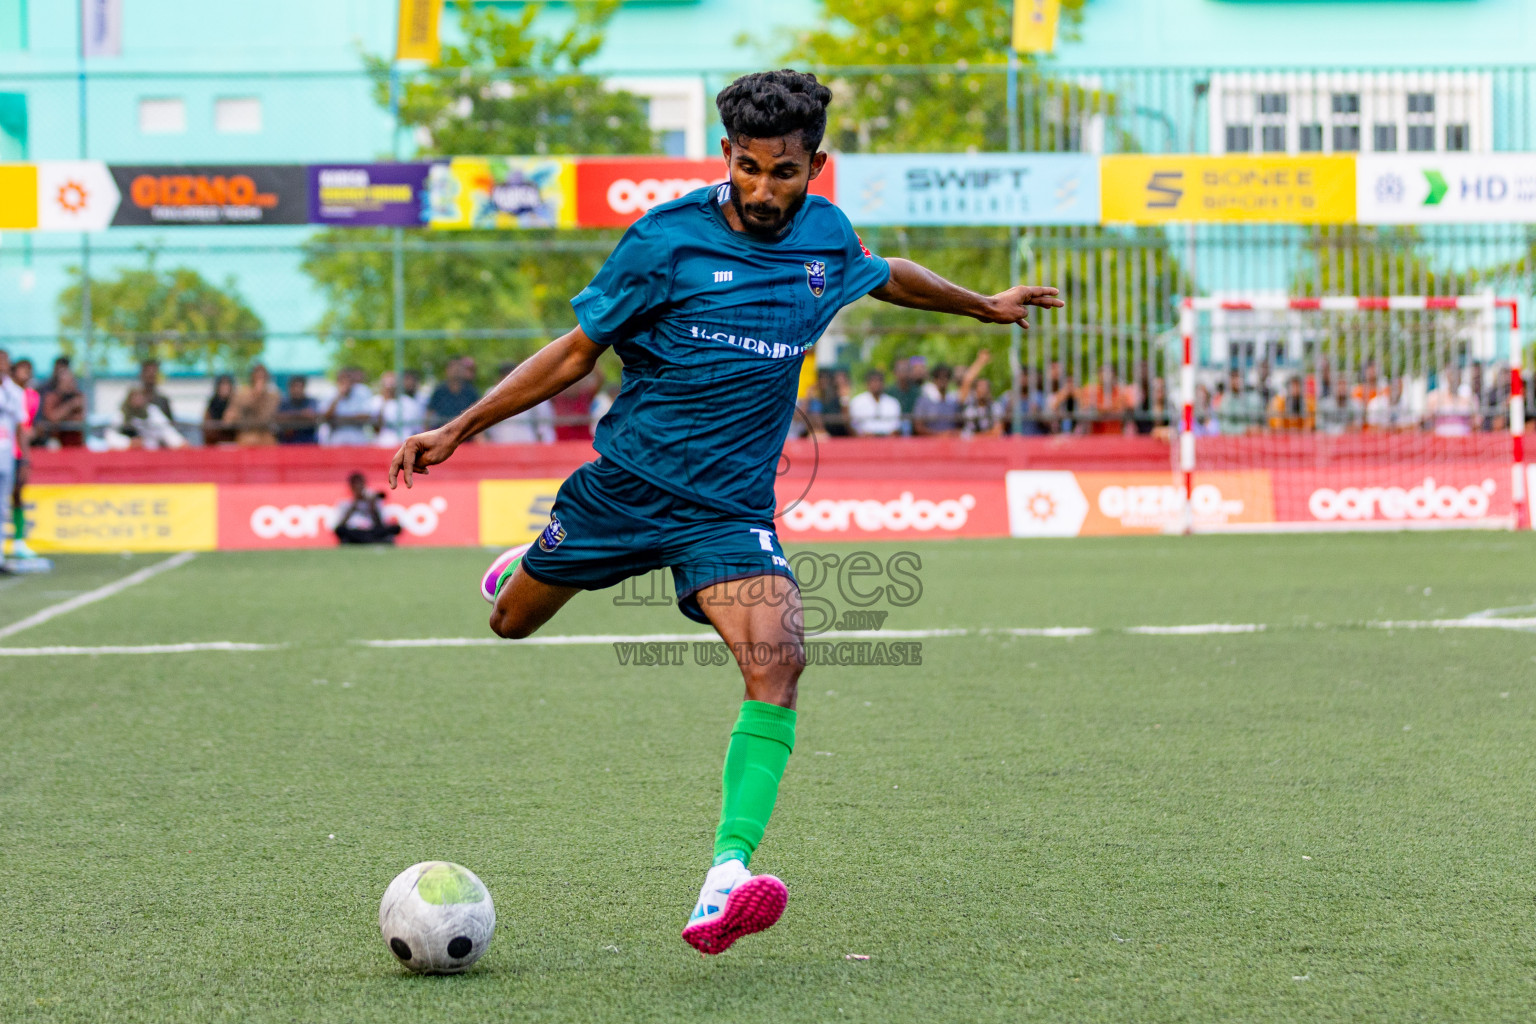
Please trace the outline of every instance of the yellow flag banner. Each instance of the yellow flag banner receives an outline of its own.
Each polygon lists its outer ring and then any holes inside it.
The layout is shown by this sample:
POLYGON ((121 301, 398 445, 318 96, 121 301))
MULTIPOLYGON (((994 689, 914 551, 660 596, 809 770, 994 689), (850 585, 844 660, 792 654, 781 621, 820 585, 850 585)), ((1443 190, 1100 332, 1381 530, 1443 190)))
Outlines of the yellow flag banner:
POLYGON ((36 164, 0 164, 0 229, 32 229, 38 226, 38 170, 36 164))
POLYGON ((396 60, 421 60, 430 63, 437 63, 440 48, 439 25, 443 0, 399 0, 397 49, 396 60))
POLYGON ((1013 23, 1013 49, 1020 53, 1050 53, 1054 51, 1060 11, 1060 0, 1015 0, 1013 23))
POLYGON ((1356 211, 1355 160, 1348 156, 1205 156, 1176 154, 1164 156, 1142 155, 1114 155, 1101 158, 1101 215, 1103 223, 1145 225, 1175 222, 1252 222, 1306 224, 1337 224, 1354 222, 1356 211))

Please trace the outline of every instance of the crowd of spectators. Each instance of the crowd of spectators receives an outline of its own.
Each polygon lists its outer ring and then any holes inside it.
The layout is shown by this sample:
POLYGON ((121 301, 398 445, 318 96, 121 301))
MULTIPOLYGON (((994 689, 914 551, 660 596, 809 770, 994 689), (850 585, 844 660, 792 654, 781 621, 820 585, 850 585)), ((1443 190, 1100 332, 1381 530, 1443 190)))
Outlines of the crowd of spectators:
MULTIPOLYGON (((50 377, 38 384, 33 443, 52 447, 177 448, 190 444, 252 446, 284 445, 397 446, 405 436, 444 424, 481 398, 474 358, 450 358, 431 386, 418 370, 382 373, 375 381, 355 365, 339 370, 333 391, 321 380, 317 399, 304 375, 288 375, 279 387, 264 365, 254 365, 241 381, 226 373, 216 376, 200 422, 177 422, 156 361, 144 361, 99 441, 88 441, 86 398, 66 356, 55 360, 50 377)), ((896 359, 889 370, 870 368, 856 392, 849 368, 822 368, 802 401, 791 433, 833 437, 990 437, 1020 430, 1025 435, 1172 435, 1182 417, 1165 377, 1139 362, 1126 382, 1106 363, 1081 382, 1060 361, 1025 369, 1018 391, 993 392, 990 353, 983 349, 969 365, 955 367, 916 356, 896 359)), ((1193 432, 1203 436, 1300 431, 1337 434, 1362 431, 1427 430, 1446 437, 1507 428, 1509 373, 1497 366, 1447 364, 1430 374, 1386 377, 1369 361, 1353 371, 1328 366, 1235 368, 1196 385, 1193 432)), ((588 438, 613 399, 599 370, 561 394, 488 430, 481 439, 494 444, 537 444, 588 438)), ((12 374, 33 387, 31 362, 18 360, 12 374)), ((517 363, 498 366, 497 381, 513 371, 517 363)))

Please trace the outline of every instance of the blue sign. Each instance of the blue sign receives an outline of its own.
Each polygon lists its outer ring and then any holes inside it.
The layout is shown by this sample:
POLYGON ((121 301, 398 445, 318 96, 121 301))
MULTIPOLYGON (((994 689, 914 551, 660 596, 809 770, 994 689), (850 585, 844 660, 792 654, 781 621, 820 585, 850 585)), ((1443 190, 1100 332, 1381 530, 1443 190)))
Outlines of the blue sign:
POLYGON ((837 203, 855 225, 945 226, 1096 225, 1100 220, 1099 164, 1096 156, 1075 154, 989 154, 840 155, 836 165, 837 203))

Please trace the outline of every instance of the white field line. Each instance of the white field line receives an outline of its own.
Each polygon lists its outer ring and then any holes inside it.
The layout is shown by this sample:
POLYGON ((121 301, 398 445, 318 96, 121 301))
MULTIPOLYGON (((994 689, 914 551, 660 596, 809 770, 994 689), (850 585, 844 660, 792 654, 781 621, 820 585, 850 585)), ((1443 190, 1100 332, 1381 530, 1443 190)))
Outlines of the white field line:
MULTIPOLYGON (((1214 623, 1173 626, 1096 627, 962 628, 882 631, 836 631, 807 638, 811 642, 829 639, 931 639, 998 636, 1056 639, 1069 639, 1096 635, 1189 636, 1252 634, 1269 631, 1268 625, 1247 623, 1214 623)), ((687 633, 558 635, 537 636, 515 641, 491 637, 455 637, 354 640, 355 645, 372 648, 403 649, 540 646, 605 646, 618 643, 718 642, 716 633, 687 633)), ((287 649, 290 645, 214 641, 177 644, 0 648, 0 657, 88 656, 115 654, 163 654, 205 652, 263 652, 287 649)), ((1333 625, 1319 624, 1312 628, 1394 630, 1492 629, 1536 631, 1536 617, 1524 618, 1480 618, 1365 622, 1333 625)))
POLYGON ((1174 636, 1236 634, 1262 632, 1267 628, 1261 624, 1235 624, 1212 623, 1202 624, 1166 626, 1139 626, 1126 628, 1122 632, 1139 635, 1174 636))
POLYGON ((0 647, 0 657, 29 657, 172 654, 203 652, 260 652, 286 649, 287 644, 265 644, 213 641, 170 644, 89 646, 57 646, 14 648, 0 647))
POLYGON ((78 595, 58 604, 45 608, 23 619, 0 628, 0 639, 4 639, 57 617, 93 603, 104 600, 166 571, 180 567, 194 558, 196 553, 188 551, 176 554, 162 562, 152 565, 91 591, 78 595))

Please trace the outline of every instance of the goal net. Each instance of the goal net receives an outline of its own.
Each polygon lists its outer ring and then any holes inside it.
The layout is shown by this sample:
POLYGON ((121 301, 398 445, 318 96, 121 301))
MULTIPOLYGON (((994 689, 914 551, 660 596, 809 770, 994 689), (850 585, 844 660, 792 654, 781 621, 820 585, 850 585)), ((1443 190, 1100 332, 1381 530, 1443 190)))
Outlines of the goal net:
POLYGON ((1172 392, 1183 406, 1174 458, 1185 498, 1184 530, 1351 528, 1529 527, 1529 482, 1523 456, 1524 404, 1518 310, 1514 301, 1486 294, 1454 297, 1338 297, 1234 296, 1185 299, 1182 308, 1180 375, 1172 392), (1239 526, 1227 512, 1237 494, 1246 511, 1239 526))

